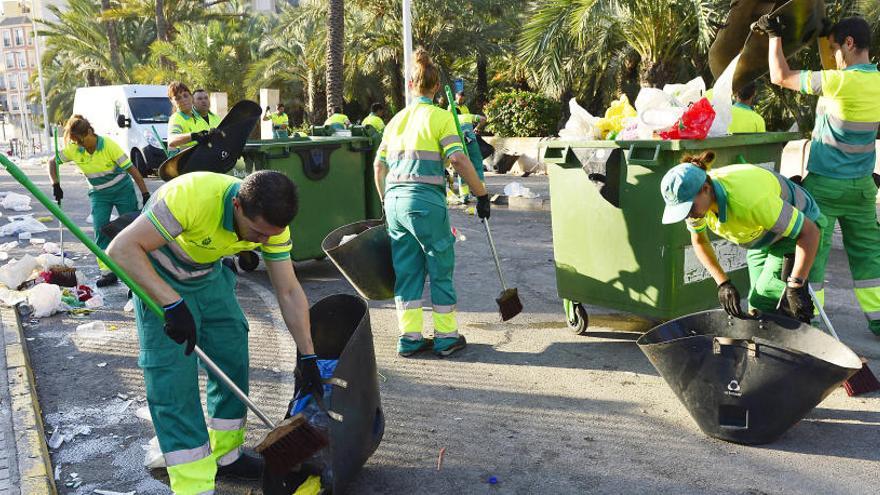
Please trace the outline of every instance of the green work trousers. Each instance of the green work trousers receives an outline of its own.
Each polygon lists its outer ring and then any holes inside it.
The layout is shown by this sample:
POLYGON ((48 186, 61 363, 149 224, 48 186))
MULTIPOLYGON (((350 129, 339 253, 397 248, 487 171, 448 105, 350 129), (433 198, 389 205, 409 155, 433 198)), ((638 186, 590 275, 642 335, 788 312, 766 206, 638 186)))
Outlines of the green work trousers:
MULTIPOLYGON (((138 210, 138 202, 132 180, 126 176, 122 181, 108 188, 99 190, 91 189, 88 194, 90 200, 94 231, 97 245, 104 251, 109 246, 111 239, 102 233, 102 228, 109 223, 112 212, 115 206, 118 216, 138 210)), ((105 272, 109 270, 104 263, 98 260, 98 267, 105 272)))
POLYGON ((455 307, 457 301, 453 278, 455 261, 454 248, 454 238, 451 232, 447 207, 410 196, 397 196, 391 192, 384 202, 389 235, 391 239, 392 259, 396 277, 395 294, 399 330, 403 336, 412 339, 422 338, 422 299, 426 275, 430 278, 430 287, 435 337, 458 337, 455 307))
MULTIPOLYGON (((143 368, 147 399, 156 432, 168 469, 172 490, 178 494, 192 494, 213 493, 217 465, 227 465, 238 459, 245 432, 246 407, 218 380, 208 373, 207 392, 207 410, 209 418, 207 424, 201 406, 196 355, 184 356, 184 345, 177 344, 165 334, 163 320, 150 311, 143 301, 136 299, 135 309, 140 345, 139 365, 143 368)), ((183 297, 197 325, 197 343, 244 392, 248 393, 248 324, 235 296, 236 274, 218 262, 211 273, 198 279, 182 282, 176 280, 154 263, 157 271, 183 297)))
POLYGON ((835 179, 810 173, 805 179, 802 186, 814 196, 823 214, 828 218, 828 227, 824 232, 822 244, 818 253, 814 269, 817 273, 817 282, 814 287, 817 291, 820 301, 824 301, 824 284, 826 267, 831 248, 831 242, 835 223, 839 222, 841 228, 843 243, 854 283, 854 291, 872 332, 880 337, 880 230, 876 210, 877 188, 871 176, 855 179, 835 179))

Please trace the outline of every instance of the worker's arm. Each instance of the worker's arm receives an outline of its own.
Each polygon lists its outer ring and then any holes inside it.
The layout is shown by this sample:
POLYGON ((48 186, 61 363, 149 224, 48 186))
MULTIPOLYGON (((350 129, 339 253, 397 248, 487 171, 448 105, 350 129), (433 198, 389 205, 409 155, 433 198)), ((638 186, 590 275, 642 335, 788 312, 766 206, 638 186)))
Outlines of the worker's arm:
POLYGON ((168 139, 168 146, 171 148, 178 148, 183 145, 192 141, 193 142, 192 133, 170 133, 168 139))
POLYGON ((487 191, 477 174, 474 166, 468 157, 462 151, 455 151, 448 159, 458 174, 465 180, 469 187, 472 194, 477 197, 486 195, 487 191))
POLYGON ((691 231, 691 242, 695 253, 698 259, 711 275, 718 286, 730 279, 719 263, 706 231, 696 233, 691 231))
POLYGON ((315 353, 311 335, 311 330, 309 316, 309 305, 304 291, 296 276, 292 261, 288 259, 275 261, 265 260, 270 280, 275 290, 276 295, 283 318, 296 344, 300 354, 307 355, 315 353))
POLYGON ((143 194, 148 193, 148 189, 146 185, 142 176, 136 166, 132 166, 127 169, 127 171, 134 181, 137 186, 139 191, 143 194))
POLYGON ((379 159, 376 159, 374 163, 374 180, 380 199, 384 201, 385 185, 385 180, 388 173, 388 167, 386 163, 379 159))
POLYGON ((804 218, 804 223, 800 233, 796 241, 795 260, 791 276, 804 280, 808 279, 810 271, 814 262, 820 241, 820 231, 814 222, 808 218, 804 218))
POLYGON ((56 169, 56 161, 54 156, 48 160, 48 173, 50 177, 52 184, 57 184, 59 181, 56 169))
POLYGON ((798 91, 801 89, 801 71, 796 71, 791 69, 785 57, 781 37, 771 37, 769 40, 769 50, 768 57, 771 82, 776 85, 788 89, 798 91))
POLYGON ((145 290, 148 295, 161 306, 167 306, 181 299, 180 295, 157 274, 148 258, 148 253, 156 250, 168 243, 145 215, 140 215, 132 223, 116 236, 107 249, 108 255, 119 265, 124 268, 130 277, 145 290))

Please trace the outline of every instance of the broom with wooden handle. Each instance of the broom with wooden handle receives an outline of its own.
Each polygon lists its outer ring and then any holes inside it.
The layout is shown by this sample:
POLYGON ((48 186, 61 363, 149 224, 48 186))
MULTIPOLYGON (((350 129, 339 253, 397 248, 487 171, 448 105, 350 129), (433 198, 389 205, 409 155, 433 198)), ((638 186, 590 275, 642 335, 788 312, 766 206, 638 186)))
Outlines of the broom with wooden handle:
MULTIPOLYGON (((304 416, 300 414, 287 419, 276 425, 268 417, 199 347, 195 345, 194 352, 213 375, 221 381, 271 430, 259 445, 256 450, 263 455, 270 472, 281 474, 290 471, 330 443, 325 434, 308 423, 304 416)), ((97 257, 102 261, 160 318, 164 318, 164 311, 124 270, 74 224, 17 166, 4 156, 0 154, 0 164, 61 222, 97 257)))

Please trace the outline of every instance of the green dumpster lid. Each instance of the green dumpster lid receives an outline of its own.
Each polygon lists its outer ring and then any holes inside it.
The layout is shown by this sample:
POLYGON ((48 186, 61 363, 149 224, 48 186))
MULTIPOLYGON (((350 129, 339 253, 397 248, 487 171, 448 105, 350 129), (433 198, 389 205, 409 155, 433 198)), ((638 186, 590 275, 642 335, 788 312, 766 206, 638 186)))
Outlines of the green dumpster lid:
POLYGON ((560 148, 568 146, 575 148, 628 148, 632 147, 645 148, 658 148, 663 151, 693 150, 708 149, 715 147, 729 147, 754 145, 785 142, 801 139, 801 134, 793 132, 766 132, 760 133, 738 134, 720 137, 708 138, 701 140, 662 140, 658 139, 650 140, 571 140, 555 139, 544 144, 550 148, 560 148))
POLYGON ((337 144, 362 143, 371 141, 368 137, 358 136, 311 136, 307 138, 289 139, 257 140, 251 140, 246 143, 245 150, 253 150, 276 147, 295 148, 308 148, 316 145, 329 144, 337 144))

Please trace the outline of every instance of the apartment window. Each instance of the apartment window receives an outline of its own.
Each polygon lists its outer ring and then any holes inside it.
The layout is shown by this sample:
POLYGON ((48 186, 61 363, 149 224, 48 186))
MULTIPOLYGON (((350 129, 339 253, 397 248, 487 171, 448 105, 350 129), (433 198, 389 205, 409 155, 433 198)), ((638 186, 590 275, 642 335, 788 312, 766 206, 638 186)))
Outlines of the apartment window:
POLYGON ((17 53, 18 63, 18 67, 22 69, 28 68, 27 67, 27 62, 25 52, 19 52, 17 53))
POLYGON ((27 90, 30 88, 29 81, 29 77, 28 73, 24 72, 23 72, 21 73, 20 74, 21 83, 21 87, 23 90, 27 90))
POLYGON ((11 73, 9 74, 8 75, 8 81, 9 89, 13 91, 17 91, 18 89, 18 78, 15 73, 11 73))
POLYGON ((27 33, 27 45, 32 46, 34 42, 34 32, 28 28, 27 33))
POLYGON ((35 57, 35 52, 31 50, 28 50, 27 53, 28 66, 32 68, 35 67, 35 61, 36 55, 35 57))
POLYGON ((14 53, 6 53, 6 67, 7 69, 11 69, 15 67, 14 53))
POLYGON ((20 46, 24 45, 25 41, 24 34, 24 30, 21 28, 16 28, 14 32, 15 32, 15 44, 16 46, 20 46))
POLYGON ((6 78, 2 76, 0 76, 0 91, 5 91, 7 87, 6 82, 6 78))
POLYGON ((2 33, 3 39, 3 43, 4 47, 8 47, 7 48, 12 46, 12 40, 11 31, 7 29, 5 29, 2 33))
POLYGON ((10 98, 10 110, 13 111, 19 111, 20 107, 19 103, 20 101, 18 96, 13 94, 10 98))

